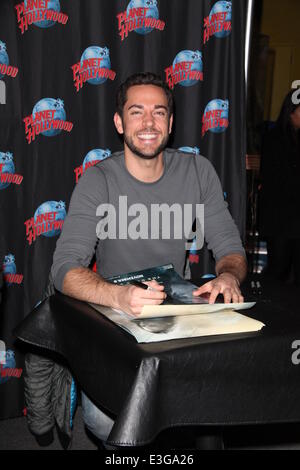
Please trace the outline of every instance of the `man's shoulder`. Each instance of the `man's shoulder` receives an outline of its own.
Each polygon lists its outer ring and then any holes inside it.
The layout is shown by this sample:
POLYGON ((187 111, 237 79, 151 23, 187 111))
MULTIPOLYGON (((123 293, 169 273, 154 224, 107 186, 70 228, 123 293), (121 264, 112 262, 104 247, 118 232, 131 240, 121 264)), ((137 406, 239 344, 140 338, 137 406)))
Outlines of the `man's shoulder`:
POLYGON ((105 175, 111 171, 118 171, 122 166, 122 161, 124 157, 124 152, 116 152, 111 155, 87 168, 83 176, 88 179, 91 178, 101 178, 105 177, 105 175))
POLYGON ((199 169, 212 167, 211 162, 204 156, 199 154, 192 151, 188 152, 177 149, 166 148, 165 151, 165 155, 168 160, 183 166, 193 165, 197 165, 199 169))
POLYGON ((97 169, 103 170, 117 166, 121 166, 122 161, 124 157, 124 152, 122 151, 118 152, 115 152, 111 155, 103 160, 94 165, 97 169))

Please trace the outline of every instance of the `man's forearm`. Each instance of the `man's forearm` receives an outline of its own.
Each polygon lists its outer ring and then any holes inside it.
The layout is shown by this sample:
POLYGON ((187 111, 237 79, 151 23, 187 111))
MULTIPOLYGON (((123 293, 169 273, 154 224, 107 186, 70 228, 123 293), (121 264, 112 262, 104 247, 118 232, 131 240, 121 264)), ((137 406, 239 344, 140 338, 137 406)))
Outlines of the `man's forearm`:
POLYGON ((106 281, 98 274, 87 268, 79 267, 81 268, 75 268, 68 271, 64 278, 63 285, 63 293, 74 298, 84 301, 117 308, 118 306, 116 291, 119 287, 112 284, 106 281))
POLYGON ((240 284, 244 280, 247 274, 247 261, 242 255, 238 254, 232 254, 222 257, 216 264, 216 271, 217 277, 223 273, 229 273, 236 277, 240 284))

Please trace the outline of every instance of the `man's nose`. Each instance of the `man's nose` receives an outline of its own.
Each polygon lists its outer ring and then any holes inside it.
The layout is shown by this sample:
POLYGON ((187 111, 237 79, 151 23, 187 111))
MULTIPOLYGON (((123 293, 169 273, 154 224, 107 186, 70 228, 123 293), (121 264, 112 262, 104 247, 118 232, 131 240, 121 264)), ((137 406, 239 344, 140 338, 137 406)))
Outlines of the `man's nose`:
POLYGON ((143 122, 146 127, 151 127, 154 123, 154 115, 153 117, 152 112, 146 112, 144 115, 143 122))

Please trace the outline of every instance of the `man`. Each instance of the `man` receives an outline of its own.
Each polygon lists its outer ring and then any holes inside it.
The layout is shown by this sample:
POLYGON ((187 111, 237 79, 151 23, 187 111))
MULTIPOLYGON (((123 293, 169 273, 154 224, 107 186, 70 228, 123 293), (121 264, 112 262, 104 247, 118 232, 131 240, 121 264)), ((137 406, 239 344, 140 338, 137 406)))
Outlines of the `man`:
MULTIPOLYGON (((209 302, 214 303, 218 294, 222 294, 226 303, 244 301, 239 287, 246 274, 246 264, 245 255, 237 229, 227 209, 220 183, 215 171, 209 161, 201 156, 185 154, 166 148, 173 121, 173 98, 170 90, 160 78, 150 73, 140 73, 129 77, 120 87, 117 94, 117 110, 114 116, 114 123, 117 130, 124 138, 124 152, 117 153, 86 171, 74 190, 62 233, 57 243, 52 269, 54 284, 57 289, 74 298, 115 308, 137 316, 145 304, 161 304, 166 296, 163 286, 154 281, 147 283, 154 288, 145 290, 135 286, 118 286, 105 281, 107 277, 169 263, 173 263, 176 271, 183 276, 185 271, 187 258, 186 237, 178 238, 174 236, 175 227, 171 227, 172 236, 167 239, 161 235, 152 237, 151 227, 139 227, 143 236, 132 239, 124 231, 124 205, 120 206, 120 197, 126 198, 126 207, 130 207, 128 214, 135 215, 136 205, 143 203, 150 212, 154 205, 165 203, 169 205, 178 204, 183 208, 186 203, 194 206, 198 203, 204 204, 204 236, 216 259, 216 278, 196 290, 193 295, 200 295, 206 292, 210 293, 209 302), (101 225, 99 214, 103 216, 108 204, 114 208, 118 227, 105 237, 99 237, 101 225), (90 270, 89 265, 96 250, 97 273, 90 270)), ((100 412, 83 394, 84 415, 88 426, 100 439, 105 440, 114 422, 100 412)))

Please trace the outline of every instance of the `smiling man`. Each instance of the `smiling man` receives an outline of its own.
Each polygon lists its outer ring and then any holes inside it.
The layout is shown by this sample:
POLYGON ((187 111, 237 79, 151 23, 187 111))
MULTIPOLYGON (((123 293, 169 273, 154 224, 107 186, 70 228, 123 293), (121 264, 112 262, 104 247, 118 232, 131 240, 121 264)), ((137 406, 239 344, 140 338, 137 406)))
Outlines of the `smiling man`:
MULTIPOLYGON (((157 222, 151 216, 153 207, 169 207, 168 215, 188 205, 196 220, 197 204, 204 204, 204 220, 200 231, 204 232, 204 237, 216 260, 216 278, 195 291, 193 295, 200 295, 206 292, 210 293, 209 303, 214 303, 218 294, 222 294, 225 302, 243 302, 239 285, 246 275, 245 254, 237 228, 228 211, 219 180, 213 167, 207 159, 199 155, 189 154, 166 148, 173 121, 173 96, 167 85, 157 76, 151 73, 139 73, 128 78, 119 88, 117 94, 117 107, 114 119, 116 129, 124 138, 124 151, 116 153, 102 162, 88 169, 80 179, 72 195, 68 214, 54 254, 52 272, 55 288, 74 298, 115 308, 137 316, 145 305, 161 304, 166 297, 164 287, 152 280, 149 284, 154 290, 145 290, 132 285, 118 286, 107 282, 105 278, 172 262, 176 271, 183 277, 187 267, 189 245, 186 230, 180 233, 176 217, 168 217, 169 230, 165 230, 166 220, 162 217, 162 228, 152 231, 150 226, 157 222), (106 237, 100 238, 98 230, 105 213, 113 210, 117 226, 106 227, 106 237), (130 236, 127 224, 137 222, 131 218, 137 215, 139 206, 149 217, 139 218, 140 236, 136 226, 135 236, 130 236), (96 252, 97 272, 92 272, 89 268, 92 257, 96 252), (126 215, 120 204, 120 197, 125 198, 129 209, 126 215)), ((84 416, 89 429, 101 439, 105 441, 114 422, 99 410, 83 395, 84 416)), ((194 235, 191 222, 190 233, 194 235)))
POLYGON ((131 209, 141 203, 150 213, 152 207, 163 204, 183 206, 190 203, 196 209, 197 202, 204 204, 204 236, 216 260, 216 278, 195 291, 195 295, 210 292, 210 303, 214 302, 218 294, 223 294, 225 302, 243 302, 239 286, 246 274, 245 255, 237 229, 228 211, 219 180, 210 162, 201 156, 190 155, 166 148, 173 121, 173 96, 167 85, 156 75, 149 73, 140 73, 129 77, 119 88, 117 94, 117 106, 114 121, 117 131, 124 136, 124 152, 119 152, 97 165, 87 170, 80 180, 73 193, 68 213, 61 236, 57 243, 52 270, 53 279, 57 289, 75 298, 117 308, 138 316, 144 304, 160 304, 165 298, 164 288, 154 281, 150 283, 157 290, 144 290, 134 286, 116 286, 106 282, 104 278, 171 262, 179 274, 184 275, 188 258, 187 237, 175 238, 175 227, 170 227, 170 239, 164 239, 161 233, 154 239, 151 230, 151 216, 146 220, 149 236, 131 239, 124 225, 130 223, 119 205, 119 197, 123 196, 131 209), (112 206, 117 216, 119 237, 114 236, 101 240, 96 236, 99 219, 96 214, 102 204, 112 206), (95 252, 97 263, 97 273, 92 272, 88 267, 95 252))

